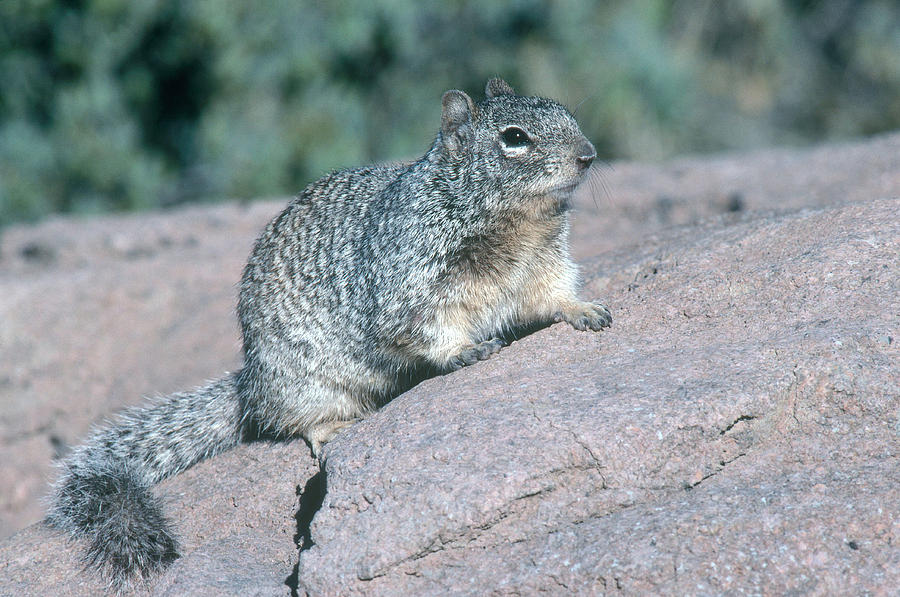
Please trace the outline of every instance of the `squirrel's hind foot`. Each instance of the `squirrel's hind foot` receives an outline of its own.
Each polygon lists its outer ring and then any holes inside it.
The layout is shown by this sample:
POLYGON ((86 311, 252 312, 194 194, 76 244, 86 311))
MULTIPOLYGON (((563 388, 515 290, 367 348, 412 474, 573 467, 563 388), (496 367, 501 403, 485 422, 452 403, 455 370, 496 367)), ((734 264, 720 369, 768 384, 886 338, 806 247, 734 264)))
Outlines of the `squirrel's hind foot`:
POLYGON ((339 420, 322 422, 317 424, 302 435, 309 443, 313 456, 320 460, 323 446, 342 430, 358 421, 358 418, 347 420, 339 420))

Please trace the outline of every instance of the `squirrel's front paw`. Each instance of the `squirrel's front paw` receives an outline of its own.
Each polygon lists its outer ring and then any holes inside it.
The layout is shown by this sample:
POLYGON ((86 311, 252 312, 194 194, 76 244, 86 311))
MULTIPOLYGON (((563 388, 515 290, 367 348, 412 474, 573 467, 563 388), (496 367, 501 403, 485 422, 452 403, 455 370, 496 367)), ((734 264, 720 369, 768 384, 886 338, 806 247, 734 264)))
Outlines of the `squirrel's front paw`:
POLYGON ((486 360, 493 354, 497 353, 505 345, 504 341, 498 338, 493 338, 465 348, 448 362, 449 370, 456 370, 468 365, 471 365, 480 360, 486 360))
POLYGON ((568 309, 557 312, 554 317, 554 321, 565 321, 578 330, 585 331, 589 329, 594 331, 598 331, 605 327, 609 327, 613 321, 609 309, 604 305, 599 303, 581 302, 572 304, 568 309))

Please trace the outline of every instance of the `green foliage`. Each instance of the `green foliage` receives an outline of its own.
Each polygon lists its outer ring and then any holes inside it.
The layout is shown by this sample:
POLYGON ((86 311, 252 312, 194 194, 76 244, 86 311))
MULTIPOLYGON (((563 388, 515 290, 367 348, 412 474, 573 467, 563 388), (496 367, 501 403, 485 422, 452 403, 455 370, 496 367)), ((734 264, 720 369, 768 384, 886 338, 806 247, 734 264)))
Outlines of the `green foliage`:
POLYGON ((569 104, 604 157, 654 159, 681 153, 812 142, 899 128, 900 112, 900 7, 890 0, 740 0, 705 3, 651 0, 592 2, 585 0, 479 2, 464 0, 436 3, 407 0, 318 2, 278 0, 262 3, 161 0, 3 0, 0 4, 0 223, 37 218, 52 212, 89 212, 161 206, 192 200, 291 194, 329 169, 421 155, 438 125, 440 93, 456 86, 479 96, 485 79, 501 74, 522 92, 553 96, 569 104))

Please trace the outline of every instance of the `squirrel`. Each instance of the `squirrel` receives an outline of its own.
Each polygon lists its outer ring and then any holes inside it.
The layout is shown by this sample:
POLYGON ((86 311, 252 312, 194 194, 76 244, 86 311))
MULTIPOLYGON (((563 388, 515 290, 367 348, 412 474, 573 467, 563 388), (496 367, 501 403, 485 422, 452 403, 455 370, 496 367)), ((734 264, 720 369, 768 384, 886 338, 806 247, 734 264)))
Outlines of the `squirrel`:
POLYGON ((240 284, 238 312, 243 338, 244 367, 197 390, 166 396, 147 406, 127 410, 105 428, 98 429, 63 461, 46 522, 87 543, 84 560, 119 590, 160 573, 180 555, 177 538, 151 489, 154 484, 262 433, 277 437, 301 436, 308 441, 314 455, 321 457, 321 446, 347 425, 375 410, 402 389, 405 374, 421 366, 445 373, 487 358, 503 347, 505 335, 516 329, 564 320, 579 330, 599 330, 612 324, 606 306, 577 299, 578 272, 568 253, 569 211, 573 191, 584 179, 597 153, 566 108, 547 98, 518 96, 502 78, 487 82, 485 99, 477 104, 463 91, 451 90, 443 94, 440 130, 427 154, 413 163, 373 166, 335 172, 311 184, 270 222, 256 242, 240 284))

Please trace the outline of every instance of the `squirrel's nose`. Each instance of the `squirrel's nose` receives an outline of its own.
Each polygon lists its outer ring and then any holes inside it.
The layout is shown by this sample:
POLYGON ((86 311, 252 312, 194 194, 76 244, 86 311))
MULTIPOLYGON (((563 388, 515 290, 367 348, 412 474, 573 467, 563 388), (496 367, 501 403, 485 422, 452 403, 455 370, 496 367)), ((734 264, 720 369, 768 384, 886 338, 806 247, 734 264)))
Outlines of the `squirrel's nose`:
POLYGON ((576 161, 581 169, 587 169, 591 164, 597 155, 594 146, 585 138, 583 138, 576 151, 577 156, 576 161))

